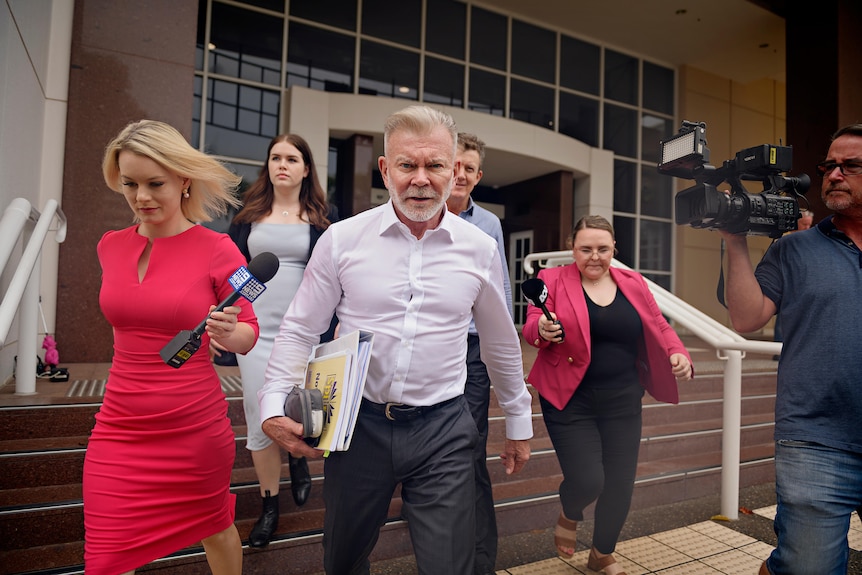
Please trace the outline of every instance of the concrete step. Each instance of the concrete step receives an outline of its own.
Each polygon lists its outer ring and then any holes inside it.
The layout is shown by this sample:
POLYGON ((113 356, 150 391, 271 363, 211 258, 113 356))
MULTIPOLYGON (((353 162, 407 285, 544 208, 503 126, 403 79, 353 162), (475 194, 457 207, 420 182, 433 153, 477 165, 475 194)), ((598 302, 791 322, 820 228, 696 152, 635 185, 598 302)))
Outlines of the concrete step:
MULTIPOLYGON (((5 543, 0 550, 0 573, 80 573, 83 553, 83 530, 81 492, 81 469, 87 441, 99 402, 71 406, 0 408, 0 512, 0 535, 5 543)), ((633 510, 716 493, 720 489, 722 398, 723 381, 720 375, 705 373, 681 387, 680 405, 659 404, 647 396, 644 400, 644 424, 633 510)), ((488 457, 501 536, 546 527, 554 521, 559 509, 557 491, 562 475, 541 417, 537 395, 533 389, 534 422, 533 457, 523 471, 515 476, 507 476, 497 454, 503 449, 505 424, 499 406, 492 400, 488 457)), ((309 503, 298 509, 291 500, 288 467, 283 466, 280 525, 275 541, 265 550, 245 549, 244 573, 307 573, 321 571, 323 461, 314 459, 309 463, 314 482, 309 503)), ((742 413, 741 487, 773 481, 772 443, 775 373, 744 375, 742 413)), ((259 491, 249 453, 245 448, 245 423, 240 396, 229 397, 229 412, 236 436, 236 460, 232 476, 232 490, 237 496, 237 528, 245 541, 260 511, 259 491)), ((397 492, 389 509, 389 519, 372 556, 373 560, 389 559, 412 553, 406 526, 400 519, 400 498, 397 492)), ((209 573, 200 545, 191 547, 144 567, 139 572, 209 573)))

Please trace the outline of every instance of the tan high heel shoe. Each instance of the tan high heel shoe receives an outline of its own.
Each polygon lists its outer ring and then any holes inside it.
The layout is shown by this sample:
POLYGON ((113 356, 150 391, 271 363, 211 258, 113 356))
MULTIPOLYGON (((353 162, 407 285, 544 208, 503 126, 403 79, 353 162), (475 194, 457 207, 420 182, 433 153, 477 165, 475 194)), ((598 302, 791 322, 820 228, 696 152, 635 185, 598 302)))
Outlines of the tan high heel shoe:
MULTIPOLYGON (((598 552, 596 548, 592 546, 589 556, 587 564, 588 569, 597 572, 603 571, 608 566, 617 562, 611 554, 600 557, 598 556, 598 552)), ((626 572, 621 572, 617 575, 626 575, 626 572)))
POLYGON ((562 559, 572 559, 577 544, 576 537, 576 530, 578 522, 566 518, 562 512, 561 512, 555 527, 554 536, 554 542, 557 553, 562 559), (569 548, 573 551, 570 553, 566 552, 569 548))

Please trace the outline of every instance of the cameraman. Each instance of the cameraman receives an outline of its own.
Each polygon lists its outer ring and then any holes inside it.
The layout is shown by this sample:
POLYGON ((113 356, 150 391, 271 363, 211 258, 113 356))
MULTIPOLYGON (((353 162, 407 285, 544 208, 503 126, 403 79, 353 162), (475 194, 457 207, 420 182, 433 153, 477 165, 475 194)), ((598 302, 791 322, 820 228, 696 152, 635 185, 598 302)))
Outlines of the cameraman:
POLYGON ((825 161, 816 167, 822 176, 821 196, 825 205, 835 213, 811 229, 783 236, 772 244, 753 272, 745 236, 721 232, 727 247, 727 303, 733 328, 743 333, 761 329, 777 311, 786 334, 779 362, 775 425, 775 462, 777 509, 774 526, 778 541, 777 547, 760 568, 760 575, 803 575, 846 574, 848 565, 848 530, 852 512, 862 506, 862 425, 858 424, 862 406, 862 355, 859 351, 859 340, 862 335, 862 250, 862 123, 843 127, 834 134, 825 161))

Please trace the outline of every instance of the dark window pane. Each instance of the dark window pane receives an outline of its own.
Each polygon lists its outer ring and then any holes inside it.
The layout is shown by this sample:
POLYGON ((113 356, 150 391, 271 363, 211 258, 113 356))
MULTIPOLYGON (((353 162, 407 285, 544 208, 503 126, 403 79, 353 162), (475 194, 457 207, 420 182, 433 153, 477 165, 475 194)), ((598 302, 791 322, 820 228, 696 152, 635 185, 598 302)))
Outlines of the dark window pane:
POLYGON ((471 62, 504 71, 506 70, 507 30, 507 18, 502 15, 479 8, 474 5, 471 10, 471 32, 470 55, 471 62))
POLYGON ((330 92, 353 92, 353 84, 355 41, 353 37, 292 22, 289 27, 288 50, 287 87, 297 85, 330 92))
POLYGON ((355 32, 357 20, 357 5, 356 0, 290 0, 290 15, 333 26, 339 28, 355 32))
POLYGON ((421 12, 421 0, 363 0, 362 9, 362 34, 376 37, 412 47, 419 48, 420 44, 421 12))
POLYGON ((283 13, 285 8, 284 0, 236 0, 238 2, 274 11, 283 13))
POLYGON ((666 290, 671 291, 671 277, 669 274, 647 273, 642 274, 648 279, 657 284, 666 290))
POLYGON ((636 157, 637 143, 637 111, 605 103, 604 124, 604 139, 603 148, 614 151, 618 155, 632 157, 636 157))
POLYGON ((599 101, 563 92, 560 92, 559 132, 566 135, 577 139, 593 147, 598 146, 598 135, 599 101))
POLYGON ((610 50, 605 50, 605 97, 620 102, 636 105, 637 101, 639 80, 638 71, 638 59, 610 50))
POLYGON ((505 103, 505 76, 471 68, 470 73, 470 79, 468 107, 469 109, 497 116, 503 116, 505 103))
POLYGON ((550 30, 522 22, 517 20, 513 20, 512 29, 512 73, 524 76, 552 84, 556 82, 555 74, 556 70, 556 34, 550 30))
POLYGON ((216 73, 248 80, 278 85, 280 81, 282 52, 283 19, 219 3, 213 3, 210 40, 213 47, 210 53, 210 71, 216 73))
POLYGON ((672 134, 673 129, 672 120, 648 114, 643 114, 641 122, 641 128, 642 146, 641 159, 659 164, 660 159, 660 142, 669 138, 672 134))
POLYGON ((614 211, 632 213, 636 213, 636 173, 637 165, 631 162, 614 159, 614 188, 613 207, 614 211))
POLYGON ((672 215, 672 201, 673 193, 672 189, 673 179, 659 173, 655 166, 649 165, 643 165, 641 173, 641 215, 655 216, 670 219, 672 215))
POLYGON ((200 140, 199 136, 201 117, 202 93, 202 77, 195 75, 193 83, 193 101, 192 120, 191 145, 198 150, 200 147, 200 140))
POLYGON ((426 50, 462 60, 465 56, 466 36, 466 4, 456 0, 427 0, 425 46, 426 50))
POLYGON ((671 249, 671 224, 642 219, 640 223, 641 228, 640 251, 640 268, 645 269, 664 271, 670 271, 671 249))
POLYGON ((511 100, 509 117, 515 119, 523 121, 549 129, 554 129, 554 90, 535 84, 513 79, 511 83, 511 100))
POLYGON ((656 65, 645 61, 643 64, 644 75, 643 90, 643 107, 667 114, 673 114, 674 106, 674 70, 656 65))
POLYGON ((561 39, 560 74, 560 84, 565 87, 594 95, 599 95, 600 62, 600 50, 598 46, 563 35, 561 39))
POLYGON ((281 103, 278 92, 265 90, 218 80, 210 80, 206 114, 207 120, 205 142, 205 151, 213 154, 258 160, 264 156, 269 142, 278 132, 278 111, 281 103))
POLYGON ((200 71, 204 71, 204 61, 206 29, 207 4, 206 0, 199 0, 197 23, 196 45, 195 56, 195 70, 200 71))
POLYGON ((401 50, 370 41, 362 41, 361 47, 360 66, 359 93, 366 94, 418 100, 418 80, 419 54, 401 50))
POLYGON ((425 78, 423 98, 424 102, 443 104, 458 107, 463 107, 464 87, 464 66, 426 56, 425 61, 425 78))
POLYGON ((616 245, 618 252, 615 258, 626 265, 630 267, 634 268, 635 240, 635 219, 621 216, 613 216, 613 224, 615 235, 616 245))

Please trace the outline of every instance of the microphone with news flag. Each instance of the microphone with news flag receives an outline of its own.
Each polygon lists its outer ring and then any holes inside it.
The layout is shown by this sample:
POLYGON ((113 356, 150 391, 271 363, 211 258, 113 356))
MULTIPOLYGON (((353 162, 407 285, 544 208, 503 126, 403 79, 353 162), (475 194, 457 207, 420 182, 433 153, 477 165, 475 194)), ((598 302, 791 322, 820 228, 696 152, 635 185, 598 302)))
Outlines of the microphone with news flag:
POLYGON ((545 305, 548 295, 548 290, 546 285, 542 279, 536 278, 530 278, 523 281, 521 285, 521 290, 526 301, 532 305, 541 309, 547 319, 555 324, 560 326, 560 332, 558 335, 561 343, 565 338, 565 334, 562 326, 558 320, 554 320, 551 314, 545 305))
MULTIPOLYGON (((226 307, 233 305, 242 296, 251 303, 266 290, 265 283, 274 277, 279 267, 279 261, 277 256, 270 252, 262 252, 250 260, 247 267, 242 265, 227 279, 234 291, 212 311, 222 311, 226 307)), ((178 369, 201 347, 201 337, 205 331, 207 318, 208 320, 212 312, 192 330, 181 330, 160 352, 160 356, 167 365, 178 369)))

